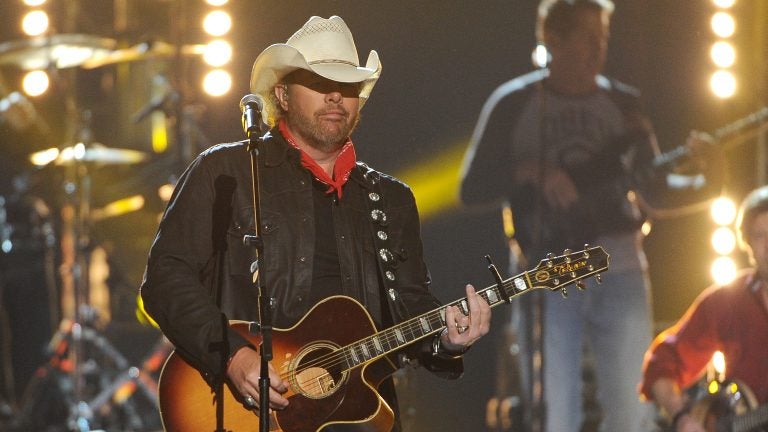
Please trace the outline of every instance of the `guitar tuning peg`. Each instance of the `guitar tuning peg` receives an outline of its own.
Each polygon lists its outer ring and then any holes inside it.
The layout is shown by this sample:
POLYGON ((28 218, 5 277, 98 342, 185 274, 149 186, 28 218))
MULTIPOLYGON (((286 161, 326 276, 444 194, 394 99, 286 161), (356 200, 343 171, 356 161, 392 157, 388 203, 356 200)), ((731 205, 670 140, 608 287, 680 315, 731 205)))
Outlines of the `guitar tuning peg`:
POLYGON ((568 298, 568 293, 566 288, 562 288, 561 293, 563 297, 564 298, 568 298))
POLYGON ((563 255, 567 255, 572 253, 572 250, 570 248, 566 248, 565 250, 564 248, 563 255))
POLYGON ((595 275, 595 279, 598 284, 601 284, 602 282, 602 278, 600 274, 596 274, 598 275, 595 275))
POLYGON ((578 289, 582 291, 586 289, 586 286, 582 279, 575 282, 578 289))
POLYGON ((556 257, 555 256, 554 253, 550 252, 546 254, 546 258, 548 259, 552 259, 556 257))
POLYGON ((589 249, 589 245, 590 247, 589 243, 585 243, 584 245, 584 249, 586 250, 589 249))

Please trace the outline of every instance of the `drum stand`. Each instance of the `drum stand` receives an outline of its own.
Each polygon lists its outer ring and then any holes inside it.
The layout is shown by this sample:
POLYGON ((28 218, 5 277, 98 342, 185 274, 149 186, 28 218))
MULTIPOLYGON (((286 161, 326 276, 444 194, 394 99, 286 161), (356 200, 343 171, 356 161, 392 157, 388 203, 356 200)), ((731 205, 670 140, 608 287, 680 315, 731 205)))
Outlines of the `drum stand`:
MULTIPOLYGON (((89 284, 91 239, 89 234, 91 181, 88 150, 83 143, 70 148, 75 152, 74 158, 58 161, 58 165, 64 165, 67 172, 64 183, 65 201, 61 211, 61 244, 62 314, 64 318, 49 345, 52 355, 48 363, 40 368, 37 374, 39 381, 30 387, 38 387, 54 378, 67 406, 66 431, 75 432, 94 431, 93 426, 100 427, 104 416, 110 413, 110 405, 119 405, 129 430, 142 430, 145 421, 128 398, 138 389, 155 405, 157 396, 157 384, 150 374, 157 371, 170 351, 170 344, 162 337, 140 367, 133 367, 96 327, 99 313, 90 305, 90 288, 89 284)), ((30 422, 37 421, 31 416, 40 416, 35 406, 46 393, 37 389, 28 389, 22 408, 20 427, 29 427, 30 422)))
MULTIPOLYGON (((124 409, 127 422, 132 429, 142 428, 143 421, 134 408, 127 399, 136 387, 142 390, 151 402, 156 402, 156 383, 148 374, 147 365, 141 368, 131 367, 128 361, 94 326, 98 318, 96 310, 90 305, 90 290, 89 279, 91 238, 89 234, 91 182, 88 163, 76 160, 71 164, 73 182, 68 182, 65 190, 72 197, 77 210, 73 212, 70 224, 74 249, 73 259, 67 271, 74 287, 74 318, 67 336, 71 344, 70 356, 72 361, 70 410, 67 424, 70 430, 80 432, 90 431, 95 419, 112 402, 120 403, 124 409), (98 356, 114 367, 111 371, 98 363, 90 355, 98 356), (98 383, 96 393, 89 392, 89 376, 93 376, 98 383), (129 394, 117 395, 120 390, 124 393, 129 390, 129 394)), ((160 350, 163 345, 159 345, 155 351, 160 350)))

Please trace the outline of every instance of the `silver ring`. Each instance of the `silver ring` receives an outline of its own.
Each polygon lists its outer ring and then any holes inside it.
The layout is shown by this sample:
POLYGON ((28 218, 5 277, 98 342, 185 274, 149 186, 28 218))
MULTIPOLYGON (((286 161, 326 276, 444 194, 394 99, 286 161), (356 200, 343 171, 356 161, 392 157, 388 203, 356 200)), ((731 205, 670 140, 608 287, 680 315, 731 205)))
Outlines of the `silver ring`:
POLYGON ((467 330, 469 326, 459 326, 457 323, 456 328, 458 332, 458 333, 462 333, 466 331, 467 330))
POLYGON ((244 398, 244 400, 245 404, 251 407, 255 407, 256 406, 256 402, 254 398, 252 396, 248 395, 247 394, 244 398))

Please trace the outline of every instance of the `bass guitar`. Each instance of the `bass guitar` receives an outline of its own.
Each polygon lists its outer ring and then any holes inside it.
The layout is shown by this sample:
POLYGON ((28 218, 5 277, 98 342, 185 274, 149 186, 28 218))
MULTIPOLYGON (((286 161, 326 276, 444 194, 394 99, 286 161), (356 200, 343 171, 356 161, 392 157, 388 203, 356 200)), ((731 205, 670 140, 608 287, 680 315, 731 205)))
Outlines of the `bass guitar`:
MULTIPOLYGON (((291 402, 287 409, 270 413, 270 431, 295 432, 316 431, 329 424, 352 425, 359 429, 373 431, 390 431, 394 421, 393 411, 376 390, 379 384, 398 369, 391 355, 404 347, 437 334, 446 327, 444 306, 380 331, 376 329, 370 316, 361 304, 347 296, 333 296, 318 303, 295 325, 288 329, 273 329, 273 364, 290 386, 285 396, 291 402)), ((256 431, 259 425, 258 411, 245 405, 241 396, 227 384, 219 398, 196 370, 174 351, 167 360, 159 378, 159 402, 162 421, 166 431, 256 431)), ((599 246, 557 256, 550 255, 534 268, 505 280, 497 276, 497 284, 477 292, 492 307, 509 302, 516 297, 537 288, 565 292, 566 286, 575 283, 583 289, 583 279, 594 275, 599 282, 599 273, 608 269, 609 255, 599 246)), ((236 321, 229 324, 255 346, 260 344, 260 336, 249 331, 253 323, 236 321)), ((464 298, 451 303, 467 314, 469 305, 464 298)))

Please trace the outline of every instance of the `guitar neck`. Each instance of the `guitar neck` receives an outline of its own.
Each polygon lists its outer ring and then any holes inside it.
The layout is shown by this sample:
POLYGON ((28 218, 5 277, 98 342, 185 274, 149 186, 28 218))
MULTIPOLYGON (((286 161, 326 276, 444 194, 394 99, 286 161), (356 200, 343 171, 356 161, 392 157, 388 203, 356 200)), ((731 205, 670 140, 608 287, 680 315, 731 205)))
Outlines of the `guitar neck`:
MULTIPOLYGON (((523 272, 502 282, 480 290, 478 294, 493 308, 503 303, 508 303, 514 298, 533 289, 544 288, 559 290, 565 286, 606 270, 608 266, 608 256, 601 247, 594 247, 586 250, 544 260, 535 269, 523 272)), ((391 327, 340 349, 348 369, 370 362, 404 347, 442 331, 446 327, 445 314, 445 305, 391 327)), ((469 305, 466 297, 448 304, 458 307, 465 315, 469 314, 469 305)))
MULTIPOLYGON (((768 119, 768 107, 764 107, 746 116, 736 120, 714 131, 711 135, 718 143, 723 140, 731 137, 749 127, 760 124, 768 119)), ((686 145, 682 145, 654 157, 651 165, 655 168, 665 167, 672 164, 689 154, 689 149, 686 145)))
POLYGON ((756 409, 741 415, 736 416, 733 420, 732 427, 732 432, 748 432, 756 430, 760 427, 768 424, 768 404, 764 404, 756 409))

